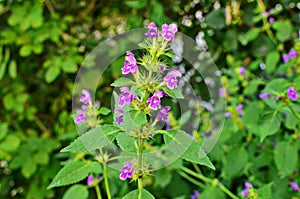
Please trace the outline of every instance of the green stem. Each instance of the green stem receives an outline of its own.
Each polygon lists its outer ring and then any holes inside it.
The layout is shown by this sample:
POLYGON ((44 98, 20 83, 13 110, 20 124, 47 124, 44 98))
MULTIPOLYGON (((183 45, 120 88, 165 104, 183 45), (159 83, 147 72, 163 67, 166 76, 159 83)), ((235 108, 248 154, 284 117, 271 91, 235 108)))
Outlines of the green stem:
POLYGON ((97 198, 98 199, 102 199, 102 198, 99 186, 97 184, 95 187, 97 198))
POLYGON ((138 199, 142 199, 142 188, 143 190, 142 176, 140 176, 142 171, 142 164, 143 158, 142 156, 143 152, 143 148, 144 142, 143 138, 139 137, 138 140, 139 138, 138 149, 138 170, 139 174, 138 179, 138 191, 139 189, 138 199))
POLYGON ((204 189, 205 187, 205 185, 192 178, 188 175, 185 173, 181 171, 178 171, 179 174, 184 178, 194 184, 204 189))
MULTIPOLYGON (((182 167, 182 170, 187 173, 206 182, 211 184, 215 184, 215 180, 208 178, 189 169, 185 167, 182 167)), ((225 193, 233 199, 240 199, 236 196, 221 183, 219 181, 217 184, 224 193, 225 193)))
POLYGON ((292 112, 297 118, 299 120, 300 120, 300 116, 289 104, 288 106, 289 108, 292 112))
POLYGON ((108 199, 111 199, 110 191, 109 186, 107 174, 107 168, 105 163, 104 162, 103 167, 104 178, 106 190, 107 196, 108 199))

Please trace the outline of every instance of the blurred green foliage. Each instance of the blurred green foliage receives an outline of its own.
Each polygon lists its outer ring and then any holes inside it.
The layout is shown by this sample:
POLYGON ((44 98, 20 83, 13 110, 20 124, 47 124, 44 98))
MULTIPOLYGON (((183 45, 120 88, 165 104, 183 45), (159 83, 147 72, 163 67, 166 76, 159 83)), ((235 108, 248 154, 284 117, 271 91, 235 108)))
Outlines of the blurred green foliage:
MULTIPOLYGON (((294 85, 299 91, 300 85, 300 43, 298 37, 300 3, 296 0, 262 1, 239 1, 235 0, 219 1, 210 0, 164 1, 151 0, 115 1, 93 0, 68 1, 48 0, 0 0, 0 121, 0 198, 26 198, 30 199, 51 198, 70 198, 78 193, 87 198, 86 188, 76 184, 66 191, 68 187, 46 190, 48 186, 61 166, 60 160, 65 160, 66 166, 69 159, 81 159, 80 154, 58 154, 59 150, 70 143, 77 135, 71 114, 71 94, 76 73, 85 56, 100 42, 113 35, 135 28, 143 27, 152 20, 158 25, 173 22, 177 23, 181 32, 198 39, 204 49, 208 50, 217 65, 223 72, 224 87, 231 91, 227 97, 228 103, 228 111, 232 112, 233 117, 227 120, 220 140, 209 156, 216 168, 215 172, 205 167, 201 170, 207 177, 220 179, 233 193, 239 195, 245 181, 251 181, 258 190, 259 196, 278 198, 300 198, 300 195, 289 187, 289 180, 295 180, 299 183, 299 139, 299 121, 287 107, 274 114, 281 105, 269 99, 261 100, 257 97, 260 92, 269 92, 284 93, 289 85, 294 85), (296 49, 299 57, 284 64, 281 59, 282 54, 288 53, 290 49, 296 49), (240 118, 236 115, 235 106, 240 103, 244 105, 244 117, 240 118), (238 76, 238 70, 241 65, 248 69, 244 77, 238 76), (275 141, 279 142, 276 147, 271 143, 275 141), (276 22, 270 23, 270 18, 274 18, 276 22)), ((156 172, 155 178, 150 178, 146 181, 147 189, 158 198, 187 198, 193 189, 200 189, 186 180, 176 171, 182 163, 156 172)), ((111 94, 110 85, 119 74, 123 63, 121 59, 114 62, 98 86, 97 98, 104 105, 109 105, 111 99, 104 97, 111 94)), ((111 187, 113 195, 124 196, 133 188, 129 185, 118 180, 118 172, 111 170, 108 174, 114 183, 111 187)), ((227 198, 215 185, 202 185, 200 198, 227 198)), ((209 124, 205 123, 205 109, 198 108, 204 112, 199 119, 204 129, 209 124)), ((195 83, 193 88, 203 94, 203 84, 195 83)), ((296 113, 300 111, 299 100, 292 106, 296 113)), ((95 198, 95 194, 91 191, 88 198, 95 198)))

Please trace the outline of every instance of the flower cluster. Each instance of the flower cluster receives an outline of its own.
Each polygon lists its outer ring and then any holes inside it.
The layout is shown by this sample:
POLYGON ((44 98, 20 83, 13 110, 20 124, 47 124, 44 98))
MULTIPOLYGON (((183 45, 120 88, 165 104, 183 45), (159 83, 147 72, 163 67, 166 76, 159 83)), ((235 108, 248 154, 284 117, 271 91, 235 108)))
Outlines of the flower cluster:
POLYGON ((190 195, 190 199, 197 199, 200 194, 201 193, 197 190, 195 190, 194 189, 193 194, 190 195))
POLYGON ((134 170, 133 165, 129 162, 125 162, 123 168, 121 170, 120 179, 124 181, 125 180, 128 178, 128 179, 132 178, 132 175, 134 170))
POLYGON ((245 186, 245 190, 244 188, 241 192, 242 195, 247 197, 248 195, 249 197, 249 191, 253 186, 251 183, 247 182, 245 182, 244 184, 245 186))
POLYGON ((284 63, 288 62, 288 61, 297 57, 297 51, 293 49, 291 50, 290 50, 288 54, 284 54, 282 55, 282 59, 284 63))
MULTIPOLYGON (((178 30, 177 25, 173 23, 169 25, 165 24, 163 24, 162 27, 161 36, 167 41, 173 40, 175 37, 175 35, 178 30)), ((158 36, 159 35, 157 26, 153 23, 149 23, 148 26, 149 30, 144 34, 152 38, 157 38, 158 36)))

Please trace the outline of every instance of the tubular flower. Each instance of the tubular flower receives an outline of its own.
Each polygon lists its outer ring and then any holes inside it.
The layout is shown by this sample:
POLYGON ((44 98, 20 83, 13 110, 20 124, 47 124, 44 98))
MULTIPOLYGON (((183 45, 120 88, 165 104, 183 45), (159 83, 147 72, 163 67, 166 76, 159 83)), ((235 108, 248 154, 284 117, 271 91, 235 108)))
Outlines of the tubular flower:
POLYGON ((160 100, 163 96, 163 92, 161 91, 157 91, 153 94, 154 95, 147 100, 147 101, 149 104, 150 109, 155 110, 156 110, 161 107, 161 100, 160 100))
POLYGON ((170 41, 170 40, 175 38, 175 35, 178 30, 177 27, 177 25, 173 23, 169 25, 165 24, 162 25, 162 30, 161 34, 164 38, 165 40, 170 41))
POLYGON ((126 74, 130 73, 135 74, 137 69, 137 62, 134 56, 134 54, 129 51, 126 52, 124 67, 123 65, 122 72, 122 74, 126 74))
POLYGON ((134 169, 133 168, 132 164, 129 162, 125 162, 123 168, 121 169, 121 173, 119 177, 120 177, 120 179, 124 181, 125 180, 128 178, 132 178, 132 174, 134 169))
POLYGON ((121 94, 119 96, 119 101, 118 105, 121 107, 125 106, 123 105, 125 104, 129 104, 131 103, 133 99, 137 97, 137 95, 132 93, 129 89, 128 87, 121 87, 120 90, 121 90, 121 94))
POLYGON ((168 88, 173 89, 177 87, 178 82, 177 77, 181 77, 182 76, 181 72, 177 70, 174 70, 170 72, 165 76, 164 81, 167 85, 168 88))

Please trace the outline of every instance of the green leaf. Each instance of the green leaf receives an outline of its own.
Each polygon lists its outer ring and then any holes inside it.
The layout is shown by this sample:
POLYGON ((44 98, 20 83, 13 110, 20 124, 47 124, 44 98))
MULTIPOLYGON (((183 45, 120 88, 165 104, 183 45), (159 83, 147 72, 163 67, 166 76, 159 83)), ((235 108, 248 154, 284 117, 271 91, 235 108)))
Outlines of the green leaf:
POLYGON ((8 69, 9 75, 12 79, 15 79, 17 76, 17 68, 16 61, 14 60, 12 60, 9 65, 8 69))
POLYGON ((244 116, 242 119, 249 132, 253 134, 259 135, 259 126, 261 109, 259 108, 259 104, 256 102, 251 102, 244 110, 244 116))
POLYGON ((88 190, 86 186, 77 184, 72 186, 67 190, 63 196, 63 199, 73 199, 78 198, 83 199, 87 199, 89 194, 88 190))
POLYGON ((205 189, 200 195, 198 198, 199 199, 225 199, 226 197, 224 193, 218 188, 214 186, 209 186, 211 187, 205 188, 205 189))
POLYGON ((46 72, 45 77, 46 82, 49 83, 53 82, 57 77, 58 76, 60 72, 60 68, 58 67, 52 66, 54 67, 49 67, 46 72))
POLYGON ((215 170, 215 168, 213 164, 211 162, 206 154, 201 147, 200 144, 194 141, 193 141, 191 145, 185 152, 182 156, 182 158, 190 162, 196 163, 197 164, 204 165, 214 170, 215 170))
POLYGON ((33 159, 35 163, 36 162, 38 164, 43 165, 47 165, 49 162, 49 157, 48 153, 42 152, 37 152, 37 153, 33 155, 33 159))
POLYGON ((110 145, 113 140, 115 139, 115 135, 116 133, 121 131, 121 129, 115 126, 111 125, 101 125, 87 132, 79 137, 73 142, 68 146, 61 150, 61 152, 80 152, 91 153, 95 151, 95 149, 99 149, 104 147, 110 145))
POLYGON ((259 128, 260 142, 264 142, 263 141, 267 136, 275 134, 280 128, 281 123, 281 119, 280 115, 276 114, 277 115, 271 114, 271 115, 267 115, 267 117, 263 119, 262 123, 263 124, 259 125, 259 128))
POLYGON ((8 123, 0 123, 0 141, 6 137, 8 130, 8 123))
POLYGON ((112 83, 111 86, 118 87, 130 86, 135 85, 135 82, 128 78, 122 77, 119 78, 112 83))
POLYGON ((298 157, 297 148, 290 143, 286 142, 280 142, 275 148, 274 152, 274 156, 275 164, 277 168, 281 175, 286 176, 292 174, 294 170, 296 167, 297 159, 298 157))
POLYGON ((241 147, 231 150, 226 157, 226 161, 223 172, 226 178, 232 178, 240 175, 243 169, 246 165, 248 160, 248 154, 243 147, 241 147))
POLYGON ((282 42, 286 41, 292 38, 293 27, 290 21, 291 20, 287 20, 283 21, 277 20, 272 25, 272 29, 273 27, 276 31, 276 36, 279 41, 282 42))
MULTIPOLYGON (((130 192, 125 196, 121 199, 138 199, 139 197, 138 198, 139 190, 137 189, 135 190, 130 192)), ((141 194, 141 198, 144 199, 155 199, 153 195, 146 190, 144 189, 142 189, 141 194)))
POLYGON ((20 143, 20 139, 16 136, 12 134, 9 134, 0 144, 0 149, 4 150, 5 151, 14 151, 19 147, 20 143))
POLYGON ((183 99, 184 97, 182 94, 182 93, 181 89, 177 88, 171 89, 166 86, 164 86, 163 85, 162 90, 166 93, 171 97, 174 98, 183 99))
POLYGON ((275 67, 276 69, 277 64, 280 60, 280 53, 279 55, 278 51, 275 51, 271 52, 267 55, 266 60, 266 71, 269 73, 275 72, 275 67))
POLYGON ((124 2, 126 6, 127 4, 127 6, 136 10, 138 10, 142 9, 146 7, 146 2, 144 1, 125 1, 126 2, 124 2))
POLYGON ((260 32, 260 29, 258 28, 253 28, 251 29, 246 33, 243 35, 239 36, 239 40, 241 43, 241 44, 245 46, 246 45, 251 41, 255 40, 258 36, 260 32))
POLYGON ((80 181, 87 177, 89 173, 97 172, 101 171, 102 168, 100 164, 96 162, 86 162, 76 161, 72 161, 68 163, 67 163, 57 174, 51 183, 47 188, 48 189, 55 188, 53 187, 63 186, 79 182, 80 181))
POLYGON ((216 9, 218 10, 214 10, 208 14, 207 13, 206 19, 205 21, 208 26, 215 29, 220 29, 224 28, 226 24, 225 21, 225 14, 224 9, 216 9))
POLYGON ((19 53, 19 55, 22 57, 29 57, 27 56, 31 55, 32 51, 32 47, 29 45, 24 45, 20 48, 19 53))
POLYGON ((24 177, 27 178, 31 177, 36 171, 37 169, 37 165, 31 160, 27 160, 29 161, 24 162, 22 166, 21 172, 24 177))
POLYGON ((131 137, 124 132, 124 133, 119 133, 116 138, 117 142, 118 146, 119 145, 122 150, 130 152, 135 152, 137 151, 137 147, 135 143, 135 139, 132 137, 131 137))
POLYGON ((77 71, 77 67, 76 62, 73 57, 69 57, 65 59, 61 62, 61 67, 64 72, 71 73, 75 73, 77 71))
POLYGON ((265 185, 258 189, 258 198, 267 199, 272 199, 272 190, 273 182, 272 182, 270 183, 269 183, 265 185))
POLYGON ((107 114, 111 113, 111 110, 105 107, 101 107, 99 111, 100 114, 103 115, 109 115, 107 114))

